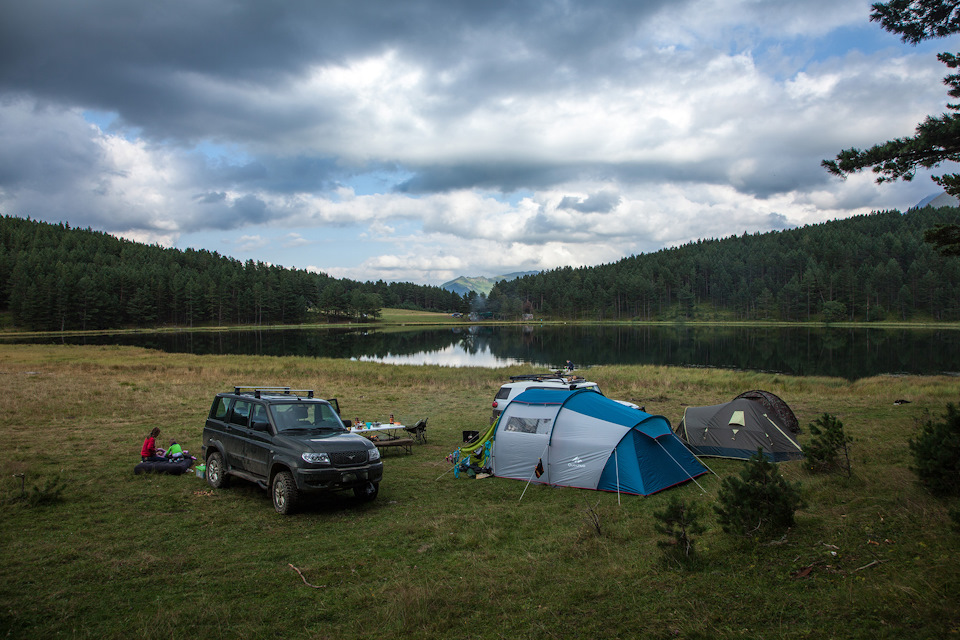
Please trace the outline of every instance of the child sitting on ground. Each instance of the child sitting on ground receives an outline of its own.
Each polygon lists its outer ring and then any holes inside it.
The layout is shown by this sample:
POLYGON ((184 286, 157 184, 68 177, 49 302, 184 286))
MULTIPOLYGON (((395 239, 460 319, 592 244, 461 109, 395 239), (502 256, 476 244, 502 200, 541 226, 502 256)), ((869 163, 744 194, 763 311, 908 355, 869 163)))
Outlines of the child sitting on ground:
POLYGON ((189 452, 183 450, 176 440, 171 439, 170 444, 166 451, 165 457, 169 459, 176 460, 184 458, 189 452))
POLYGON ((156 448, 156 437, 160 435, 160 429, 156 427, 151 430, 151 431, 148 437, 145 439, 142 447, 141 456, 142 461, 147 462, 155 462, 162 461, 163 451, 156 448))

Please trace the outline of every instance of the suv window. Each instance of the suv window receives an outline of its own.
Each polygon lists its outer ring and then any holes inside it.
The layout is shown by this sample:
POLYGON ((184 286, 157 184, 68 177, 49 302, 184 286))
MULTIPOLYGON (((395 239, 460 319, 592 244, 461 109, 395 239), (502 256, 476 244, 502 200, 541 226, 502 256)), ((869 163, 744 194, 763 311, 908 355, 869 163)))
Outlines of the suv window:
POLYGON ((500 400, 508 398, 510 394, 510 388, 505 386, 500 388, 495 397, 496 400, 500 400))
POLYGON ((254 406, 253 416, 251 422, 251 427, 256 423, 267 423, 268 421, 266 407, 262 405, 258 404, 254 406))
POLYGON ((332 406, 324 403, 288 403, 286 404, 274 404, 269 408, 273 412, 274 420, 279 432, 290 429, 322 427, 333 428, 343 428, 343 425, 332 406))
POLYGON ((230 423, 245 427, 249 425, 249 417, 251 409, 251 403, 243 400, 235 400, 230 420, 230 423))
POLYGON ((216 402, 211 412, 211 418, 222 421, 226 418, 228 411, 228 402, 226 398, 221 397, 217 398, 216 402))

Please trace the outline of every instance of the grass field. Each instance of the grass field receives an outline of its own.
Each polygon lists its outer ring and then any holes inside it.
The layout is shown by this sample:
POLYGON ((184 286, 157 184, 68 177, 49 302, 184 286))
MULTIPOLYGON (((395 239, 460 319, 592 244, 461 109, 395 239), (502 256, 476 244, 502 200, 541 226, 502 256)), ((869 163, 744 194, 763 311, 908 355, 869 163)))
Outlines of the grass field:
MULTIPOLYGON (((454 478, 444 457, 458 447, 463 431, 486 427, 493 393, 508 375, 528 371, 413 367, 306 358, 167 354, 134 348, 0 345, 0 509, 0 638, 711 638, 960 638, 960 535, 951 528, 948 513, 958 502, 936 500, 916 484, 906 443, 928 411, 939 418, 948 402, 960 401, 960 379, 945 377, 880 377, 857 381, 667 367, 596 367, 589 372, 610 397, 632 400, 676 424, 686 405, 717 404, 749 389, 766 389, 787 400, 804 426, 825 411, 838 416, 853 437, 853 475, 811 475, 794 462, 778 467, 788 479, 802 483, 806 504, 786 538, 755 543, 722 533, 711 510, 721 478, 713 476, 646 498, 534 486, 507 480, 454 478), (294 517, 277 516, 266 492, 243 482, 215 491, 193 476, 133 476, 142 440, 154 425, 198 454, 202 425, 213 395, 238 383, 315 388, 322 397, 338 397, 346 417, 383 418, 392 413, 407 423, 428 416, 428 441, 409 454, 385 452, 385 476, 377 502, 361 505, 345 494, 316 500, 294 517), (705 506, 708 530, 697 539, 702 562, 690 569, 664 561, 652 517, 673 495, 705 506), (56 481, 65 487, 57 500, 44 501, 56 481), (599 515, 600 532, 590 523, 588 509, 599 515)), ((720 477, 740 472, 742 462, 706 461, 720 477)))

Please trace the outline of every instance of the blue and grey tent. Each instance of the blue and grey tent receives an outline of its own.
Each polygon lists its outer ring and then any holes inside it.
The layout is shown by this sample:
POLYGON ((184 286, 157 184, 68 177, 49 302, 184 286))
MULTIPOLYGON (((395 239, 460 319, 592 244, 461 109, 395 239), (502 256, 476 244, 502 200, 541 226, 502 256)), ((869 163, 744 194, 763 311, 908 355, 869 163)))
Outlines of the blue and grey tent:
POLYGON ((591 391, 558 389, 531 389, 520 394, 508 404, 497 422, 491 455, 491 468, 495 476, 546 484, 642 495, 653 494, 704 474, 707 470, 673 433, 668 420, 624 405, 591 391))

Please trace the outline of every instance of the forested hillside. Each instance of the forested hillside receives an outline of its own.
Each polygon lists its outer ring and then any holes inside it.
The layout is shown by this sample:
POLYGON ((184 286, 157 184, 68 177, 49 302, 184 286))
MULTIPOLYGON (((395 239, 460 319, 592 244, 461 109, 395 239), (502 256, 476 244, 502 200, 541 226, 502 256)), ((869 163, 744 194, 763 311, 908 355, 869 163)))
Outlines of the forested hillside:
POLYGON ((243 262, 203 250, 179 250, 140 244, 87 229, 0 216, 0 311, 9 311, 16 327, 36 330, 91 329, 156 326, 291 324, 349 317, 375 317, 383 306, 448 312, 484 308, 496 318, 515 320, 523 314, 560 319, 674 320, 681 319, 824 321, 859 320, 960 320, 960 258, 940 256, 922 237, 928 228, 960 221, 960 208, 924 209, 906 212, 887 211, 785 231, 701 241, 594 267, 564 267, 496 284, 488 297, 464 296, 435 287, 408 283, 358 282, 251 261, 243 262))
POLYGON ((435 287, 407 283, 357 282, 306 271, 289 269, 252 261, 243 262, 204 250, 177 250, 123 240, 102 232, 0 215, 0 311, 9 311, 17 328, 36 330, 93 329, 157 326, 292 324, 334 318, 376 316, 383 307, 451 311, 461 309, 461 296, 435 287))
POLYGON ((714 319, 799 321, 816 320, 922 320, 955 321, 960 319, 960 258, 941 257, 923 238, 926 229, 960 220, 960 208, 923 209, 906 212, 886 211, 784 231, 700 241, 672 249, 627 258, 611 264, 580 268, 565 267, 495 285, 487 300, 487 309, 510 317, 520 313, 572 319, 714 319))

